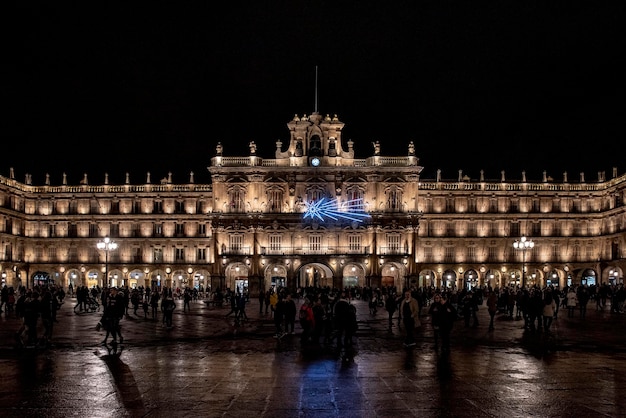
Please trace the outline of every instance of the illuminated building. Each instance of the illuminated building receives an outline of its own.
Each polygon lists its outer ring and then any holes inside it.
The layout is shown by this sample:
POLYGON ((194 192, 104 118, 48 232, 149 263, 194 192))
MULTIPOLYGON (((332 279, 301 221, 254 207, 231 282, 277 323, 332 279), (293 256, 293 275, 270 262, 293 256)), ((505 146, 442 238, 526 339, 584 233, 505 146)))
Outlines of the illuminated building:
POLYGON ((12 174, 0 177, 0 263, 3 281, 10 286, 30 285, 51 279, 60 284, 112 285, 182 287, 187 286, 249 288, 251 292, 279 284, 294 289, 301 286, 396 286, 489 286, 565 284, 620 283, 623 279, 626 218, 626 176, 613 172, 611 179, 599 172, 597 180, 587 182, 582 172, 578 181, 570 182, 565 173, 561 183, 544 176, 541 181, 507 179, 503 171, 497 180, 471 179, 459 171, 457 179, 423 179, 416 151, 420 143, 407 142, 407 153, 399 156, 384 156, 384 145, 374 141, 370 158, 355 159, 353 142, 340 138, 344 124, 336 116, 295 116, 288 124, 289 140, 276 142, 273 159, 259 157, 256 144, 251 142, 247 155, 231 155, 226 145, 218 144, 209 165, 211 184, 195 184, 192 173, 187 183, 173 183, 171 176, 153 184, 148 173, 143 184, 131 184, 128 178, 124 184, 90 184, 86 175, 79 185, 59 184, 34 185, 28 175, 22 183, 12 174), (526 251, 516 251, 512 243, 523 235, 535 244, 526 251), (96 244, 107 236, 118 244, 114 250, 102 252, 96 244), (521 281, 522 268, 527 274, 521 281))

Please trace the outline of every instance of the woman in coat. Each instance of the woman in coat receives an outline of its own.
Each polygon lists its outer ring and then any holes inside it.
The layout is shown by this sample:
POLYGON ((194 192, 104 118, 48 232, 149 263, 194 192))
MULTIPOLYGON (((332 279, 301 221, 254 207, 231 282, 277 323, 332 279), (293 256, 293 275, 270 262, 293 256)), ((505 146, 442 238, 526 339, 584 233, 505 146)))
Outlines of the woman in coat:
POLYGON ((570 287, 570 288, 566 296, 566 306, 568 310, 568 317, 572 318, 573 316, 574 318, 574 312, 577 302, 577 297, 576 293, 573 288, 570 287))
POLYGON ((415 328, 421 326, 419 318, 419 305, 416 299, 412 297, 410 289, 405 291, 405 296, 400 303, 399 315, 401 316, 403 322, 405 334, 405 346, 410 347, 416 345, 415 340, 415 328))

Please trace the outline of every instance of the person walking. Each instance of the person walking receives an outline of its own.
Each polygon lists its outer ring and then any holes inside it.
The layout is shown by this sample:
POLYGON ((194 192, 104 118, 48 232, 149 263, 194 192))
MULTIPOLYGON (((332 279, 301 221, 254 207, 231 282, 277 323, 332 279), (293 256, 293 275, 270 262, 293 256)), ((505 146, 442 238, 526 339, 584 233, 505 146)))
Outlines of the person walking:
POLYGON ((224 316, 226 317, 231 316, 229 315, 234 314, 235 318, 238 318, 238 309, 237 300, 236 296, 231 294, 229 298, 230 302, 230 311, 224 316))
POLYGON ((265 293, 264 289, 260 289, 259 292, 258 296, 259 308, 259 315, 262 315, 263 311, 263 308, 265 300, 265 293))
POLYGON ((584 319, 586 315, 587 307, 590 297, 589 291, 586 285, 582 285, 578 287, 577 296, 578 304, 579 306, 580 318, 584 319))
POLYGON ((192 299, 193 295, 191 290, 189 288, 185 288, 183 296, 183 312, 191 311, 190 310, 190 303, 192 299))
MULTIPOLYGON (((273 315, 277 304, 279 299, 279 295, 278 291, 276 291, 272 290, 266 300, 266 303, 269 302, 270 311, 270 315, 273 315)), ((280 298, 284 299, 282 294, 281 296, 280 294, 280 298)), ((267 313, 267 304, 266 306, 266 315, 267 313)))
POLYGON ((282 295, 277 295, 277 300, 276 304, 272 308, 273 312, 273 316, 275 328, 275 335, 274 337, 279 339, 284 336, 283 327, 285 311, 285 303, 283 299, 282 295))
POLYGON ((487 298, 487 307, 488 313, 490 317, 489 330, 494 330, 494 323, 495 315, 497 311, 497 307, 498 297, 495 291, 492 290, 489 294, 487 298))
POLYGON ((51 291, 47 289, 43 293, 40 303, 40 313, 44 330, 41 342, 43 346, 48 347, 51 343, 53 331, 53 326, 54 322, 53 317, 53 309, 56 309, 56 304, 53 303, 53 296, 51 291))
POLYGON ((3 312, 3 306, 5 312, 8 312, 8 308, 9 290, 8 286, 6 284, 2 284, 2 288, 0 291, 0 313, 3 312))
POLYGON ((40 315, 40 297, 38 291, 32 291, 29 289, 26 294, 26 299, 24 300, 23 311, 24 327, 23 329, 26 333, 26 341, 25 345, 28 347, 35 347, 38 343, 37 328, 40 315))
POLYGON ((130 301, 133 307, 133 313, 136 317, 139 306, 140 302, 140 297, 139 290, 136 288, 131 291, 130 301))
POLYGON ((164 322, 167 328, 171 328, 173 320, 173 312, 176 307, 176 302, 174 301, 173 294, 171 289, 169 289, 162 299, 161 304, 161 309, 163 312, 164 318, 164 322))
POLYGON ((322 299, 320 296, 316 296, 316 298, 312 308, 314 319, 314 325, 312 335, 312 342, 317 345, 320 343, 321 336, 324 330, 325 323, 326 319, 326 309, 322 303, 322 299))
POLYGON ((556 306, 554 314, 555 321, 558 317, 559 308, 561 304, 561 293, 559 289, 554 287, 551 287, 552 293, 553 298, 556 304, 556 306))
POLYGON ((105 337, 101 343, 105 346, 110 335, 112 339, 112 343, 116 344, 119 336, 119 343, 123 343, 123 338, 120 331, 120 320, 124 315, 126 311, 124 307, 124 300, 123 295, 120 294, 117 287, 111 287, 109 290, 109 294, 106 298, 106 304, 104 308, 103 316, 99 325, 102 324, 106 332, 105 337))
POLYGON ((305 298, 303 303, 300 308, 299 313, 299 319, 302 330, 301 339, 301 345, 307 344, 312 342, 312 334, 315 324, 315 320, 311 302, 308 298, 305 298))
POLYGON ((151 292, 150 299, 150 303, 152 315, 152 319, 155 320, 157 319, 158 307, 160 297, 159 293, 157 289, 156 289, 151 292))
POLYGON ((239 292, 236 298, 237 308, 236 318, 242 320, 248 320, 248 318, 245 310, 247 302, 247 298, 245 294, 239 292))
POLYGON ((446 294, 442 292, 441 299, 441 306, 442 306, 440 319, 439 324, 442 343, 442 354, 447 355, 450 353, 450 335, 453 328, 454 323, 458 315, 457 311, 454 307, 450 302, 446 294))
POLYGON ((415 346, 415 328, 421 326, 419 318, 419 308, 418 301, 412 297, 410 289, 405 291, 405 296, 400 303, 399 315, 401 316, 403 322, 405 338, 404 343, 405 346, 410 347, 415 346))
POLYGON ((552 294, 552 292, 549 287, 545 292, 544 299, 544 304, 542 312, 543 318, 543 328, 544 332, 550 332, 550 327, 553 321, 556 310, 556 303, 552 294))
POLYGON ((393 323, 393 316, 397 309, 397 303, 395 294, 391 292, 389 292, 386 297, 385 306, 385 308, 388 314, 388 332, 391 332, 393 323))
POLYGON ((573 319, 574 315, 574 311, 576 307, 577 301, 577 296, 575 291, 573 287, 570 287, 566 295, 566 306, 568 310, 568 317, 573 319))
POLYGON ((442 317, 443 313, 443 308, 441 300, 441 293, 435 293, 433 297, 433 301, 430 305, 428 313, 431 317, 431 325, 433 329, 434 341, 434 349, 438 350, 439 346, 439 342, 441 337, 440 333, 442 317))
POLYGON ((295 326, 297 311, 297 307, 295 302, 291 294, 292 293, 287 293, 284 304, 285 310, 285 333, 292 335, 295 333, 295 326))
POLYGON ((349 292, 345 290, 340 293, 339 299, 334 303, 332 315, 335 333, 337 340, 337 346, 340 348, 344 346, 350 348, 353 344, 353 336, 356 331, 356 310, 349 300, 349 292))

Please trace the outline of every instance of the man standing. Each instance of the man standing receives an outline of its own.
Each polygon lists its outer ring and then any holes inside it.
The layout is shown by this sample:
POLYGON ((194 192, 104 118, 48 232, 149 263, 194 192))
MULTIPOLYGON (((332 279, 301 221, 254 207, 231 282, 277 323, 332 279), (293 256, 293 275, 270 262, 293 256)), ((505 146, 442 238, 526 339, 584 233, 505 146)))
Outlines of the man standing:
POLYGON ((419 306, 417 300, 412 297, 410 289, 405 291, 405 296, 400 304, 399 314, 401 317, 403 322, 405 334, 405 340, 404 345, 407 347, 411 347, 416 345, 415 340, 415 330, 416 326, 421 326, 419 319, 419 306))
POLYGON ((495 315, 497 311, 497 295, 496 293, 493 289, 492 292, 491 290, 487 299, 487 306, 488 312, 490 316, 489 330, 491 331, 494 330, 494 321, 495 315))
POLYGON ((297 307, 295 302, 292 297, 291 293, 287 293, 286 298, 284 303, 285 327, 284 329, 286 334, 294 335, 295 331, 295 324, 297 311, 297 307))
POLYGON ((440 327, 440 332, 442 343, 442 354, 447 355, 450 351, 450 334, 458 314, 455 308, 450 302, 446 293, 442 293, 441 298, 441 313, 439 325, 440 327))
POLYGON ((340 297, 334 304, 332 316, 337 340, 337 347, 351 347, 353 344, 353 336, 356 331, 356 308, 348 301, 348 290, 343 290, 340 297))
POLYGON ((385 304, 385 308, 388 314, 388 331, 391 332, 393 319, 393 316, 397 308, 396 297, 395 293, 392 293, 390 290, 386 298, 385 304))
POLYGON ((106 335, 102 343, 106 345, 109 335, 111 335, 112 341, 115 345, 119 335, 119 342, 123 343, 123 338, 120 331, 120 320, 123 316, 125 312, 124 303, 124 296, 119 293, 117 287, 111 287, 109 296, 106 299, 103 316, 101 321, 106 331, 106 335))
POLYGON ((265 291, 262 289, 261 288, 258 295, 259 307, 259 314, 260 316, 263 312, 263 308, 265 300, 265 291))

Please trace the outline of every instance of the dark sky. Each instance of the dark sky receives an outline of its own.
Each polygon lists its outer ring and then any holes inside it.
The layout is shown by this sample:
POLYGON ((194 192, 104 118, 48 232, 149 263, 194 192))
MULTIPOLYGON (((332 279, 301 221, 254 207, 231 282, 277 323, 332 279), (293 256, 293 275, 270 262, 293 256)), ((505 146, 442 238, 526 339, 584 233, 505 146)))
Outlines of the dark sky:
POLYGON ((225 145, 224 155, 248 155, 247 142, 255 140, 259 155, 273 159, 276 141, 290 138, 286 125, 296 115, 315 111, 317 65, 317 108, 320 114, 337 114, 345 126, 342 138, 354 140, 358 159, 372 155, 371 141, 380 140, 383 155, 405 155, 408 142, 414 140, 425 178, 434 178, 438 168, 446 179, 456 179, 459 169, 475 179, 483 169, 488 179, 499 179, 501 169, 513 180, 525 170, 529 178, 540 179, 543 170, 559 181, 564 170, 574 182, 583 170, 589 182, 601 171, 625 173, 625 32, 624 5, 620 2, 554 2, 496 1, 492 2, 444 1, 351 2, 294 0, 242 2, 148 2, 49 4, 17 1, 4 3, 0 92, 3 108, 0 124, 3 176, 13 167, 19 180, 31 172, 34 184, 44 184, 45 173, 50 173, 52 184, 60 184, 64 171, 73 185, 87 172, 91 184, 101 184, 107 171, 111 183, 121 183, 129 171, 132 183, 143 183, 148 170, 154 183, 171 171, 175 182, 186 182, 192 170, 197 182, 210 182, 206 168, 219 140, 225 145))

